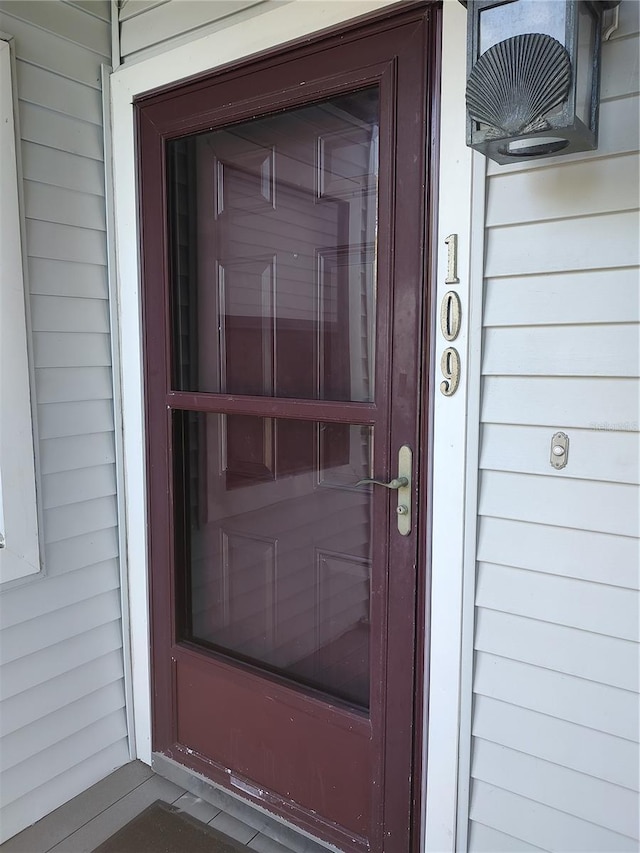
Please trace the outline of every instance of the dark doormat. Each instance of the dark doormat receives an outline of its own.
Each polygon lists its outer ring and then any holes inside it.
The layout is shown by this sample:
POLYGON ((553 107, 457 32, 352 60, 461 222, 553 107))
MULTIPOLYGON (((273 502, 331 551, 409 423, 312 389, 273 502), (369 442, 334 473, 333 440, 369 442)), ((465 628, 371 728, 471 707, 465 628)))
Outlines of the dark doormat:
POLYGON ((161 801, 156 801, 112 836, 95 849, 93 853, 241 853, 247 853, 247 848, 222 835, 203 823, 174 807, 161 801))

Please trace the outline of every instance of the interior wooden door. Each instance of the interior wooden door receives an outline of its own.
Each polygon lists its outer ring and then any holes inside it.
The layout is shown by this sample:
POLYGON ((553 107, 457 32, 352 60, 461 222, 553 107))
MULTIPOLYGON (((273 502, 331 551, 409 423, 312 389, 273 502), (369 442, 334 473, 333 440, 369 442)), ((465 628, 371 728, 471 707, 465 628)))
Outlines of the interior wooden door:
POLYGON ((425 503, 419 476, 423 473, 422 372, 425 355, 427 154, 430 55, 438 24, 424 7, 367 23, 138 101, 143 261, 153 673, 154 748, 347 850, 409 851, 412 830, 419 570, 418 553, 425 503), (396 478, 399 449, 412 449, 407 519, 399 527, 396 491, 361 480, 396 478))

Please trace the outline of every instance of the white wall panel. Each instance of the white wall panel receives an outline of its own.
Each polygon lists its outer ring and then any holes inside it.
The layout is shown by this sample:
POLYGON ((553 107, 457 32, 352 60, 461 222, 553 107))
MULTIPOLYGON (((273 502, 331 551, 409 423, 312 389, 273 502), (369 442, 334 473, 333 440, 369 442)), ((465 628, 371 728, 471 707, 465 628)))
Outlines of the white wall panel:
POLYGON ((102 164, 98 161, 26 141, 22 144, 23 172, 25 179, 97 195, 104 197, 104 170, 102 164))
POLYGON ((38 403, 50 403, 108 399, 112 399, 112 389, 110 371, 102 367, 87 367, 85 368, 41 368, 36 371, 36 387, 38 403))
POLYGON ((104 231, 105 227, 105 221, 104 200, 101 196, 69 190, 41 183, 26 181, 24 186, 25 196, 25 213, 27 218, 31 219, 104 231))
POLYGON ((47 551, 48 557, 48 568, 51 575, 59 575, 89 566, 110 562, 118 557, 118 541, 117 532, 114 527, 107 527, 100 530, 95 530, 49 544, 47 551))
POLYGON ((3 630, 57 611, 61 606, 66 607, 118 588, 119 584, 117 561, 113 560, 107 565, 98 563, 77 572, 72 571, 58 577, 50 576, 32 588, 28 584, 15 589, 10 603, 0 597, 0 622, 3 630))
POLYGON ((61 404, 53 403, 39 406, 40 438, 44 439, 95 433, 104 429, 111 431, 113 427, 113 412, 108 400, 87 400, 79 402, 61 404))
POLYGON ((61 710, 66 709, 67 705, 93 693, 105 686, 115 683, 120 684, 122 679, 122 667, 119 650, 115 650, 77 667, 51 681, 45 681, 14 696, 3 700, 3 713, 0 719, 0 736, 8 735, 61 710))
POLYGON ((28 263, 30 274, 32 294, 67 296, 76 296, 89 299, 96 298, 106 299, 108 295, 106 267, 88 264, 39 258, 29 258, 28 263))
POLYGON ((476 704, 473 732, 476 737, 537 757, 637 792, 640 784, 638 773, 640 754, 638 744, 604 733, 488 698, 479 695, 476 704))
POLYGON ((548 428, 492 424, 486 424, 483 433, 483 444, 480 465, 483 469, 504 470, 516 472, 633 484, 640 483, 640 449, 636 434, 630 431, 618 432, 603 430, 572 430, 569 448, 571 467, 556 471, 550 464, 551 435, 548 428), (508 456, 503 451, 508 445, 509 449, 508 456))
MULTIPOLYGON (((88 49, 61 38, 45 30, 31 25, 18 17, 8 13, 4 7, 0 7, 0 22, 3 31, 15 37, 18 59, 83 84, 96 90, 100 90, 100 80, 99 65, 100 61, 108 61, 108 55, 99 56, 88 49)), ((30 6, 28 2, 18 4, 22 6, 30 6)))
POLYGON ((113 434, 108 431, 70 437, 50 438, 46 440, 41 440, 40 446, 41 460, 41 473, 46 474, 83 468, 98 464, 114 463, 115 457, 113 434))
POLYGON ((23 140, 31 142, 41 142, 46 139, 46 146, 62 151, 93 159, 102 162, 102 142, 100 126, 64 115, 29 103, 22 103, 20 110, 20 120, 23 140))
POLYGON ((469 848, 480 853, 533 853, 541 849, 523 841, 474 821, 470 829, 469 848))
POLYGON ((39 367, 47 366, 56 367, 76 367, 109 366, 111 362, 109 335, 105 334, 101 335, 84 333, 34 332, 33 340, 34 366, 39 367))
POLYGON ((503 167, 488 163, 482 401, 481 476, 476 611, 470 850, 508 849, 511 836, 543 850, 624 850, 637 848, 639 809, 638 787, 639 653, 640 521, 639 482, 640 346, 639 310, 638 159, 640 124, 638 117, 638 3, 620 6, 620 27, 604 48, 600 137, 597 151, 503 167), (549 466, 550 437, 560 428, 570 435, 568 466, 559 472, 549 466))
MULTIPOLYGON (((59 774, 52 783, 44 784, 38 791, 38 809, 43 814, 47 814, 58 806, 61 791, 68 790, 83 791, 95 783, 95 776, 102 778, 126 761, 127 750, 125 740, 118 741, 94 753, 89 761, 82 761, 59 774)), ((33 802, 31 794, 27 794, 3 809, 3 830, 8 838, 33 821, 33 802)))
POLYGON ((640 491, 637 486, 581 480, 570 478, 553 478, 500 471, 482 471, 479 510, 481 515, 530 521, 540 524, 562 526, 636 537, 638 532, 638 513, 640 506, 640 491))
POLYGON ((65 3, 53 3, 48 0, 31 0, 25 3, 20 0, 0 0, 0 11, 34 25, 40 29, 95 52, 104 59, 109 59, 110 33, 109 24, 65 3))
POLYGON ((471 801, 471 820, 480 819, 483 823, 504 833, 526 841, 539 849, 570 853, 636 853, 638 841, 598 826, 594 823, 567 814, 532 800, 478 780, 474 783, 471 801))
POLYGON ((69 504, 64 506, 51 508, 44 511, 44 533, 47 544, 113 527, 117 524, 117 516, 115 498, 108 496, 84 501, 78 504, 69 504))
POLYGON ((167 3, 125 4, 121 18, 121 52, 125 61, 134 55, 153 47, 157 53, 159 47, 165 48, 178 37, 191 32, 196 35, 208 30, 212 24, 232 15, 236 15, 244 9, 258 5, 264 0, 210 0, 206 4, 195 0, 172 0, 167 3), (135 10, 135 16, 130 15, 135 10))
POLYGON ((91 725, 95 721, 113 715, 124 707, 124 694, 120 681, 115 681, 75 701, 70 702, 48 716, 46 727, 41 726, 38 721, 22 727, 19 731, 0 739, 0 749, 2 753, 4 766, 7 770, 16 766, 59 742, 71 737, 79 730, 91 725))
MULTIPOLYGON (((476 650, 538 666, 630 691, 637 692, 640 686, 640 675, 637 643, 501 612, 478 607, 476 629, 476 650)), ((611 709, 611 713, 618 713, 617 709, 611 709)))
POLYGON ((30 256, 58 260, 86 263, 93 263, 106 266, 106 251, 103 232, 85 229, 78 233, 79 229, 54 223, 31 220, 26 221, 27 245, 30 256))
POLYGON ((122 638, 119 623, 113 622, 95 628, 87 634, 76 636, 29 656, 27 660, 17 660, 3 666, 2 699, 14 697, 47 681, 55 679, 60 675, 73 673, 79 666, 100 660, 107 653, 122 649, 122 638))
POLYGON ((626 323, 640 320, 640 298, 637 269, 629 269, 586 271, 566 274, 558 273, 541 276, 533 276, 492 279, 486 281, 485 326, 565 325, 576 324, 626 323))
POLYGON ((485 274, 489 277, 541 273, 553 273, 559 270, 588 270, 596 268, 612 268, 638 265, 639 257, 638 244, 628 236, 638 233, 640 224, 637 211, 584 217, 577 222, 571 219, 504 226, 488 232, 487 237, 485 274), (599 246, 597 255, 584 250, 589 246, 599 246), (580 237, 576 239, 576 229, 579 229, 580 237))
POLYGON ((537 377, 485 376, 483 383, 482 422, 517 424, 531 424, 568 427, 579 427, 616 432, 637 431, 639 423, 640 401, 640 390, 637 380, 630 378, 561 377, 555 376, 537 377))
POLYGON ((42 503, 45 509, 83 502, 115 493, 115 477, 114 466, 109 464, 42 475, 42 503))
POLYGON ((588 326, 575 325, 567 326, 539 326, 490 328, 485 331, 484 346, 484 374, 492 375, 598 376, 637 377, 640 373, 640 341, 636 324, 628 324, 588 326))
MULTIPOLYGON (((106 300, 100 299, 61 297, 54 297, 42 295, 31 295, 32 326, 35 332, 64 332, 105 333, 109 331, 108 305, 106 300)), ((81 232, 82 239, 87 235, 81 232)))
POLYGON ((35 380, 33 389, 40 458, 39 504, 42 512, 43 573, 23 584, 0 587, 0 769, 3 775, 0 842, 66 801, 129 759, 125 709, 115 472, 113 394, 108 296, 100 65, 111 56, 111 28, 108 2, 35 2, 0 2, 0 30, 15 39, 30 314, 30 339, 35 380))
POLYGON ((637 591, 537 572, 484 563, 479 563, 476 602, 479 607, 515 614, 632 641, 640 641, 640 597, 637 591))
POLYGON ((43 107, 48 111, 55 111, 65 116, 73 117, 102 127, 102 114, 100 92, 83 84, 65 78, 56 73, 23 61, 16 62, 17 79, 22 105, 31 104, 43 107))
POLYGON ((475 742, 472 774, 486 783, 505 789, 510 789, 523 796, 637 840, 640 831, 638 820, 637 798, 634 792, 588 774, 578 772, 534 757, 526 753, 503 747, 489 741, 479 739, 475 742))
POLYGON ((632 537, 625 537, 564 527, 553 526, 486 516, 482 521, 478 539, 477 558, 482 561, 538 571, 560 576, 580 578, 598 583, 640 590, 640 542, 632 537))
POLYGON ((518 222, 530 222, 582 216, 587 209, 591 215, 637 209, 638 200, 637 188, 640 181, 640 164, 635 153, 624 156, 591 161, 580 161, 536 170, 504 175, 497 174, 493 180, 486 210, 486 223, 488 227, 513 224, 514 218, 513 199, 526 196, 527 202, 518 213, 518 222))
POLYGON ((113 589, 90 598, 67 606, 58 611, 52 611, 37 617, 37 625, 30 620, 2 630, 1 635, 0 663, 4 664, 15 661, 103 625, 117 621, 119 617, 119 598, 117 589, 113 589), (67 618, 60 619, 61 615, 67 618))
POLYGON ((637 742, 640 738, 638 723, 640 712, 640 700, 635 692, 602 684, 586 678, 580 678, 539 666, 535 666, 501 656, 477 652, 476 663, 475 690, 477 694, 505 702, 637 742))

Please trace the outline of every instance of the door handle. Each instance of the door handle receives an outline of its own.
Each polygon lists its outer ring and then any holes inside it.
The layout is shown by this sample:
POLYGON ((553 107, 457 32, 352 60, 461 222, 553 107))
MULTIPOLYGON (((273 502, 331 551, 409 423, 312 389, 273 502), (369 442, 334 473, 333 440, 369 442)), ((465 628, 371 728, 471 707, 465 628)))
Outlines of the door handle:
POLYGON ((404 477, 397 477, 386 483, 382 481, 370 478, 365 478, 358 481, 355 486, 370 484, 378 485, 391 490, 396 490, 408 485, 408 478, 403 476, 404 477))
POLYGON ((401 535, 406 536, 411 532, 411 484, 412 462, 412 449, 404 444, 399 450, 398 459, 398 476, 387 482, 371 478, 365 478, 358 481, 355 485, 357 486, 369 484, 378 485, 391 490, 397 490, 398 496, 396 509, 398 530, 401 535))

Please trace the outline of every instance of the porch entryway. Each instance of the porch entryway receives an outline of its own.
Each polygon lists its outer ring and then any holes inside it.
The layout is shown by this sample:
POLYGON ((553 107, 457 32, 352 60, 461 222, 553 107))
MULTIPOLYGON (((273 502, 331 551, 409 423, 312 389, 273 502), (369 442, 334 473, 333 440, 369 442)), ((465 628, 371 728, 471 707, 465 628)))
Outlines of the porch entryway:
POLYGON ((327 853, 330 849, 308 838, 290 827, 226 793, 210 786, 196 788, 197 779, 193 776, 195 793, 157 774, 148 766, 139 761, 134 761, 119 769, 66 804, 0 846, 0 853, 90 853, 157 800, 170 804, 244 846, 255 853, 327 853))

